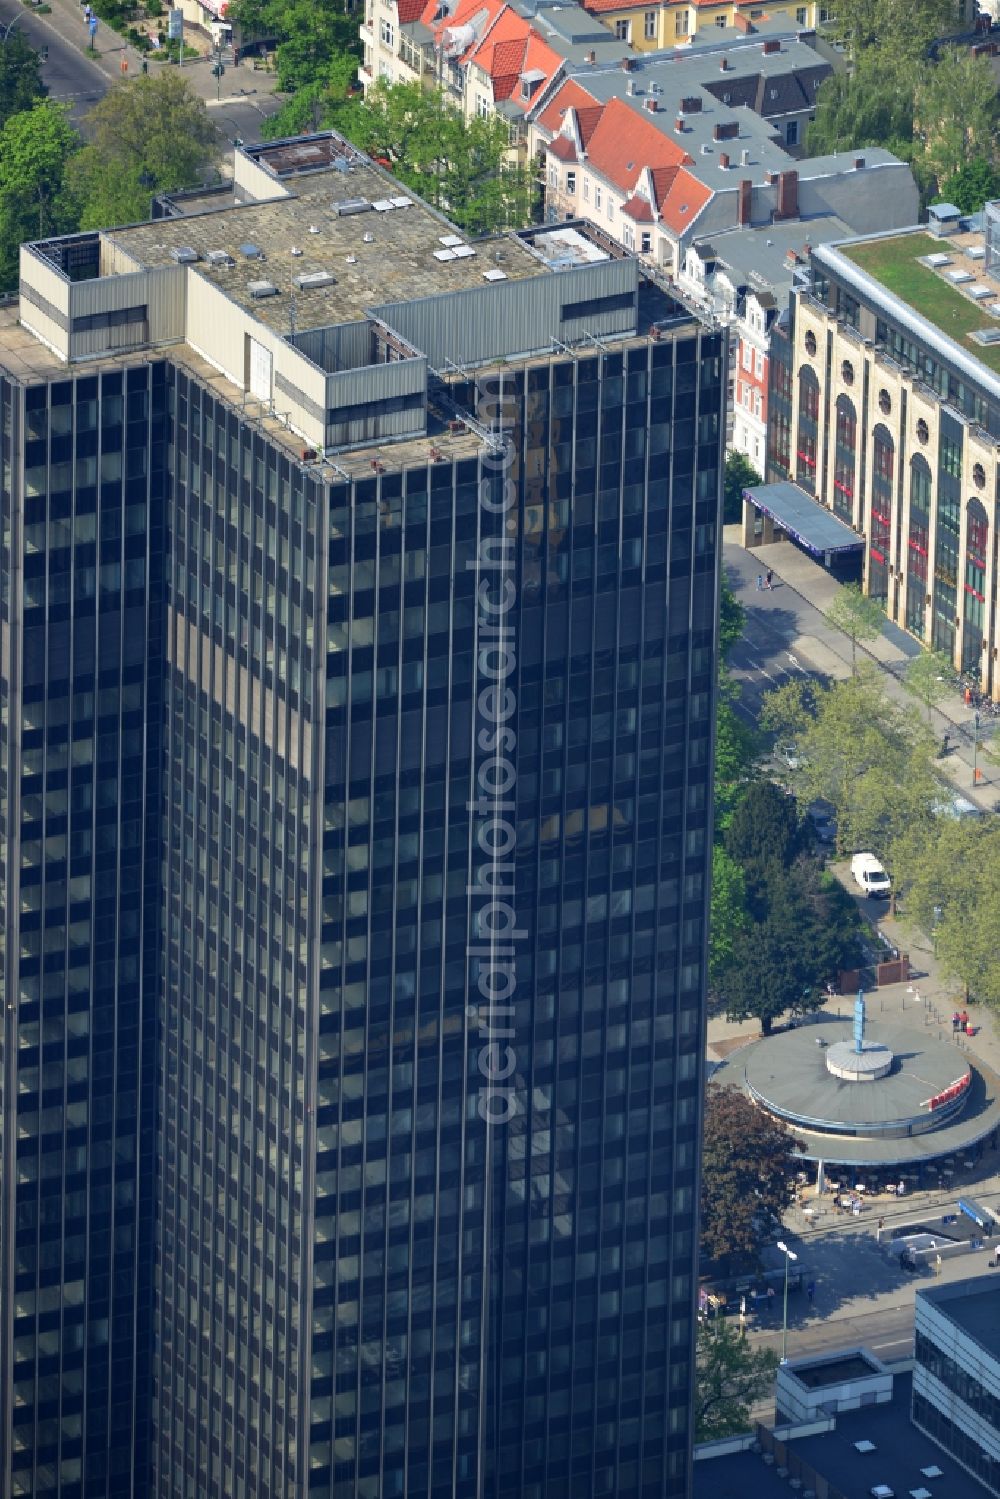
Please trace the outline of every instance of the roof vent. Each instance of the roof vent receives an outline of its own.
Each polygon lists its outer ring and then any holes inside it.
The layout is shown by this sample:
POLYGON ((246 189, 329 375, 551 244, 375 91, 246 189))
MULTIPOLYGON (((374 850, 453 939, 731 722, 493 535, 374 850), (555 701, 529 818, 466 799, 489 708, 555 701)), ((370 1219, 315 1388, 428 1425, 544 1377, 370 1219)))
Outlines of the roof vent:
POLYGON ((316 289, 335 284, 335 277, 328 271, 320 270, 312 272, 303 273, 295 277, 295 285, 302 290, 316 289))
POLYGON ((344 174, 350 172, 350 162, 348 158, 342 155, 339 155, 333 158, 332 165, 334 169, 344 174))
POLYGON ((633 78, 629 78, 626 84, 626 95, 633 98, 637 92, 636 84, 633 78))
POLYGON ((312 224, 309 229, 309 234, 316 234, 320 233, 320 227, 312 224))
POLYGON ((261 300, 277 295, 279 290, 274 283, 264 280, 249 282, 247 289, 252 299, 261 300))
POLYGON ((235 260, 229 253, 223 250, 212 250, 207 252, 206 257, 206 262, 210 265, 217 268, 232 267, 235 265, 235 260))
POLYGON ((741 151, 741 166, 745 167, 750 164, 750 152, 748 148, 741 151))
POLYGON ((366 212, 372 211, 372 205, 367 199, 354 199, 341 201, 335 205, 335 212, 338 217, 349 216, 366 212))
POLYGON ((291 246, 290 253, 292 257, 301 257, 303 253, 302 249, 295 246, 291 246))
POLYGON ((346 258, 346 263, 349 265, 354 265, 358 263, 358 258, 354 255, 348 255, 346 258))
POLYGON ((263 252, 259 246, 252 242, 245 242, 239 245, 239 252, 244 258, 252 260, 262 260, 265 258, 263 252))
POLYGON ((505 272, 499 269, 491 269, 483 272, 483 279, 489 282, 498 282, 508 279, 505 272))
POLYGON ((363 236, 363 242, 366 244, 372 244, 375 242, 375 238, 374 234, 370 232, 366 232, 363 236))
POLYGON ((171 249, 170 254, 171 258, 178 264, 188 264, 196 262, 200 259, 198 252, 190 246, 182 246, 171 249))

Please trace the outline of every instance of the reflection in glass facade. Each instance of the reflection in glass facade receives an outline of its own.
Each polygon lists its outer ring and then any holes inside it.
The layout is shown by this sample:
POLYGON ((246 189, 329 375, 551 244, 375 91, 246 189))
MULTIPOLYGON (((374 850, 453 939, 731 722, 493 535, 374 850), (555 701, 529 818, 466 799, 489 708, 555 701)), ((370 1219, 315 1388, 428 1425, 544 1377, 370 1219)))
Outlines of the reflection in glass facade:
POLYGON ((156 1022, 159 975, 163 564, 168 424, 164 365, 142 365, 22 388, 3 381, 3 811, 6 937, 4 991, 2 1298, 5 1314, 0 1369, 3 1396, 4 1492, 130 1495, 149 1486, 156 1022))
POLYGON ((479 417, 481 439, 394 463, 387 444, 364 476, 307 466, 169 357, 25 387, 4 383, 0 837, 7 880, 3 1096, 5 1337, 0 1344, 3 1462, 11 1494, 93 1495, 570 1498, 683 1495, 688 1478, 711 777, 723 352, 719 335, 688 325, 671 337, 627 338, 456 379, 449 399, 479 417), (482 1021, 472 998, 486 962, 475 891, 497 875, 478 834, 482 652, 491 639, 479 588, 500 554, 510 586, 510 815, 517 831, 504 876, 517 930, 504 1121, 485 1121, 482 1021))

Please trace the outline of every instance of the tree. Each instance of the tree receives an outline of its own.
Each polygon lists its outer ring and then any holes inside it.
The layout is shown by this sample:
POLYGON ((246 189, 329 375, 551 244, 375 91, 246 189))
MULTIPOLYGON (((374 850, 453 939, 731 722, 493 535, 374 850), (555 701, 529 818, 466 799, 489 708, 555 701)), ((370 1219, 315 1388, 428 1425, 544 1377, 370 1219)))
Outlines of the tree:
POLYGON ((852 673, 857 671, 856 651, 858 642, 864 643, 879 638, 885 616, 879 602, 866 595, 857 584, 848 584, 841 587, 827 612, 828 620, 850 638, 852 653, 852 673))
POLYGON ((744 1328, 734 1328, 726 1317, 718 1317, 698 1323, 695 1404, 695 1442, 706 1442, 739 1434, 749 1429, 751 1411, 755 1403, 771 1388, 779 1362, 777 1352, 768 1348, 752 1348, 744 1328))
POLYGON ((736 941, 745 931, 748 924, 745 882, 742 868, 728 853, 724 847, 716 846, 713 852, 711 904, 710 912, 709 977, 713 984, 724 974, 734 959, 736 941))
POLYGON ((263 125, 263 134, 266 139, 280 139, 298 134, 309 133, 337 124, 353 93, 357 72, 357 58, 353 53, 340 52, 331 59, 324 73, 300 89, 272 116, 263 125))
POLYGON ((909 864, 906 904, 907 914, 924 932, 933 936, 936 956, 944 971, 963 986, 967 996, 1000 1009, 1000 964, 996 961, 1000 946, 1000 827, 993 820, 937 816, 922 838, 913 840, 909 864))
POLYGON ((401 181, 443 212, 468 233, 487 233, 531 219, 535 191, 530 169, 509 163, 510 143, 507 124, 498 117, 465 119, 440 90, 424 90, 419 83, 389 84, 380 80, 363 100, 350 103, 338 124, 355 144, 368 154, 388 160, 401 181))
POLYGON ((802 839, 796 801, 771 780, 760 780, 749 786, 745 795, 735 810, 725 834, 724 843, 727 852, 738 864, 762 871, 776 865, 781 868, 789 868, 802 849, 802 839))
POLYGON ((719 644, 720 654, 723 659, 727 658, 736 643, 742 635, 746 621, 746 611, 725 579, 721 583, 719 644))
POLYGON ((724 477, 724 497, 723 518, 724 524, 733 524, 741 522, 743 517, 743 489, 762 483, 762 477, 743 453, 734 450, 727 454, 724 477))
POLYGON ((85 117, 84 127, 89 143, 81 153, 78 165, 84 203, 82 227, 96 227, 148 218, 150 198, 156 193, 191 187, 204 181, 218 142, 208 110, 179 72, 167 71, 114 86, 85 117))
POLYGON ((9 118, 0 131, 0 290, 16 289, 19 273, 19 248, 22 243, 75 231, 79 217, 78 202, 71 183, 79 141, 64 107, 45 100, 9 118))
POLYGON ((935 64, 923 66, 918 76, 915 94, 915 134, 922 147, 921 164, 925 176, 940 185, 979 158, 992 161, 995 152, 998 110, 996 84, 989 59, 975 56, 967 49, 946 48, 935 64))
POLYGON ((906 670, 905 681, 908 688, 919 699, 926 709, 928 726, 931 726, 932 707, 951 691, 952 666, 950 660, 939 650, 924 651, 911 661, 906 670))
POLYGON ((914 92, 912 66, 900 64, 896 58, 879 54, 863 54, 852 72, 836 72, 826 79, 818 91, 816 114, 807 131, 807 150, 812 154, 825 154, 872 145, 886 146, 905 160, 913 155, 914 92))
POLYGON ((287 0, 269 8, 276 16, 279 33, 283 38, 276 50, 278 86, 282 91, 291 92, 328 76, 333 65, 350 50, 358 46, 357 19, 330 5, 314 5, 311 0, 287 0))
POLYGON ((918 61, 925 57, 932 41, 946 32, 952 23, 953 8, 951 0, 838 0, 835 19, 830 23, 831 32, 844 43, 855 65, 860 65, 866 53, 877 53, 880 57, 892 51, 897 58, 918 61))
POLYGON ((13 28, 8 31, 4 42, 0 47, 0 128, 15 114, 28 110, 48 94, 41 78, 39 54, 32 48, 19 30, 13 28))
POLYGON ((991 159, 978 155, 963 166, 943 183, 938 201, 948 202, 957 206, 962 213, 971 215, 979 211, 985 203, 1000 196, 1000 171, 991 159))
POLYGON ((896 843, 914 826, 926 820, 941 792, 933 767, 934 741, 917 716, 888 697, 874 669, 866 666, 854 676, 826 687, 797 679, 767 694, 761 713, 761 727, 795 740, 803 760, 794 787, 802 805, 821 799, 832 804, 837 816, 837 844, 839 851, 869 849, 892 864, 896 843))
POLYGON ((713 1085, 706 1096, 702 1149, 701 1246, 706 1257, 724 1267, 735 1257, 755 1257, 770 1233, 772 1219, 779 1220, 791 1201, 800 1145, 782 1123, 758 1108, 737 1088, 713 1085))
POLYGON ((748 904, 755 919, 732 940, 733 957, 718 983, 728 1020, 758 1019, 764 1036, 770 1034, 774 1021, 786 1013, 801 1014, 820 1008, 825 1000, 825 985, 845 969, 856 967, 859 951, 859 915, 843 886, 808 857, 801 857, 789 870, 775 864, 755 871, 753 880, 747 870, 748 904))

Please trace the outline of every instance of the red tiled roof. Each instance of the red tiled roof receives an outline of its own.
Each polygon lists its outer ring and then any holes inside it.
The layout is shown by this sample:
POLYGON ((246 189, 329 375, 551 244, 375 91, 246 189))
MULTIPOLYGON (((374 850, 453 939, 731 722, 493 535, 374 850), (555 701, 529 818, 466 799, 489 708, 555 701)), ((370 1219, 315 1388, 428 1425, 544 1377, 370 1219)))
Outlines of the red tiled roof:
POLYGON ((572 141, 567 136, 557 136, 547 147, 548 152, 565 162, 574 162, 578 160, 576 148, 572 141))
POLYGON ((398 21, 400 25, 416 22, 420 19, 425 7, 425 0, 397 0, 397 9, 398 21))
POLYGON ((576 108, 579 118, 586 112, 596 111, 598 118, 602 108, 593 97, 575 81, 570 80, 563 84, 549 104, 538 118, 537 125, 543 130, 555 135, 560 131, 564 115, 569 108, 576 108))
POLYGON ((665 197, 660 198, 660 219, 675 234, 683 234, 714 195, 713 190, 682 168, 676 173, 665 197))
POLYGON ((459 30, 476 22, 480 22, 473 39, 462 53, 452 56, 449 61, 455 64, 467 63, 484 41, 500 15, 507 8, 504 0, 460 0, 453 13, 435 21, 436 7, 435 0, 430 0, 422 16, 426 23, 434 27, 436 45, 443 45, 446 32, 459 30))
POLYGON ((621 213, 637 222, 653 222, 653 211, 647 199, 641 196, 631 197, 621 208, 621 213))
POLYGON ((653 169, 679 165, 689 160, 683 148, 655 126, 638 116, 635 111, 621 100, 613 98, 604 108, 587 147, 590 164, 624 193, 633 189, 643 168, 649 167, 653 169))
MULTIPOLYGON (((519 78, 529 68, 538 69, 551 78, 563 61, 530 26, 527 20, 505 4, 477 47, 469 54, 468 60, 476 63, 492 80, 494 102, 515 97, 519 78)), ((527 104, 518 97, 516 103, 527 104)))
MULTIPOLYGON (((641 9, 647 8, 647 0, 583 0, 583 7, 586 11, 596 14, 611 12, 641 9)), ((716 0, 717 4, 721 0, 716 0)))

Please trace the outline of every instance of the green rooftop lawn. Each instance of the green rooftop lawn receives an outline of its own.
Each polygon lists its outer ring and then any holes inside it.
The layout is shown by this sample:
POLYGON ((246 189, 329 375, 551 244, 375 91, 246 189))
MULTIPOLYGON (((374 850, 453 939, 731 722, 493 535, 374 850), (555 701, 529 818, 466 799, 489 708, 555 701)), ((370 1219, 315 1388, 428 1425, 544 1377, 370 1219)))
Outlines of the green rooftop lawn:
MULTIPOLYGON (((948 239, 938 240, 926 234, 906 234, 891 238, 879 239, 840 248, 845 255, 995 373, 1000 374, 1000 346, 981 346, 968 337, 971 333, 989 326, 1000 326, 1000 320, 993 319, 984 306, 978 306, 943 278, 942 274, 918 263, 918 257, 949 251, 948 239)), ((995 300, 1000 301, 999 286, 995 300)))

